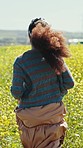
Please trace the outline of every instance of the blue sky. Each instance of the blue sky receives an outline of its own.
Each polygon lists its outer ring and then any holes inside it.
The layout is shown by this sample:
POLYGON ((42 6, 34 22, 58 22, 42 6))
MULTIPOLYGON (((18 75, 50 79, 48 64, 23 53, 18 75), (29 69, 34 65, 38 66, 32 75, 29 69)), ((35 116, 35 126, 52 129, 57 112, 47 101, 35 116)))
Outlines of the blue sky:
POLYGON ((83 33, 83 0, 0 0, 0 29, 7 29, 12 30, 10 29, 18 30, 16 29, 23 30, 27 30, 27 27, 32 19, 38 17, 40 17, 45 18, 46 22, 47 20, 49 24, 52 25, 53 28, 57 30, 67 31, 71 31, 73 32, 78 31, 82 31, 83 33))

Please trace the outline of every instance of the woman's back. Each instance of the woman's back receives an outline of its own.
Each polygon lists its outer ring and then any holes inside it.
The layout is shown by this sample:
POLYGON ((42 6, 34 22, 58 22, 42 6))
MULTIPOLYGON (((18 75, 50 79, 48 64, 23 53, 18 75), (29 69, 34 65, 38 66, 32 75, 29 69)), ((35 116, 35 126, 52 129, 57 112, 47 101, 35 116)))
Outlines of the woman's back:
POLYGON ((68 92, 66 91, 74 86, 74 82, 71 74, 63 59, 65 57, 69 57, 69 53, 68 49, 65 44, 64 39, 60 33, 57 33, 51 29, 49 25, 43 20, 40 18, 32 21, 29 27, 28 31, 32 48, 33 49, 26 52, 15 60, 13 70, 13 77, 11 91, 13 96, 17 99, 19 103, 15 111, 16 115, 17 123, 19 127, 21 140, 24 147, 25 148, 51 148, 55 147, 56 148, 60 147, 63 141, 65 135, 65 131, 67 127, 67 125, 64 120, 64 116, 66 112, 64 105, 62 102, 63 96, 68 92))

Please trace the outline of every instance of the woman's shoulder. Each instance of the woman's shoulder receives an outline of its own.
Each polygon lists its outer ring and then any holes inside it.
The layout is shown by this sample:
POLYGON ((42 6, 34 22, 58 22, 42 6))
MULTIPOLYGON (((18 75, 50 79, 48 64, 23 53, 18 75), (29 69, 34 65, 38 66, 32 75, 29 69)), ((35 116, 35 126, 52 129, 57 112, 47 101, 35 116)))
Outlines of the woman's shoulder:
POLYGON ((31 54, 31 50, 29 50, 16 57, 15 62, 17 62, 21 60, 31 54))
POLYGON ((22 62, 30 59, 35 58, 39 56, 40 57, 39 55, 41 54, 37 51, 39 50, 35 50, 31 49, 23 53, 17 57, 16 58, 14 63, 16 64, 17 63, 22 63, 22 62))

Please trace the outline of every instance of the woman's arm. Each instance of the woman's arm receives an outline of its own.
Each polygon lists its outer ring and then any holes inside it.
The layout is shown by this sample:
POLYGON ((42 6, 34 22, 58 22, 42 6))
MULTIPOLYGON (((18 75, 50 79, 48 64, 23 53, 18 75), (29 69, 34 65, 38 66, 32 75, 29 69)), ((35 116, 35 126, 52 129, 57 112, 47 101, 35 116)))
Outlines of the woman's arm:
POLYGON ((71 73, 66 64, 64 64, 64 71, 62 73, 62 77, 63 85, 65 89, 69 89, 73 87, 74 85, 74 80, 71 73))
POLYGON ((64 64, 64 71, 60 74, 57 75, 57 79, 58 81, 61 94, 63 97, 66 93, 67 94, 68 91, 66 90, 71 89, 74 85, 74 80, 66 64, 64 64))
POLYGON ((20 99, 22 96, 25 90, 24 86, 23 88, 24 77, 23 70, 22 69, 17 62, 17 60, 16 60, 13 66, 13 77, 12 81, 11 92, 14 98, 15 98, 19 100, 20 100, 20 99))

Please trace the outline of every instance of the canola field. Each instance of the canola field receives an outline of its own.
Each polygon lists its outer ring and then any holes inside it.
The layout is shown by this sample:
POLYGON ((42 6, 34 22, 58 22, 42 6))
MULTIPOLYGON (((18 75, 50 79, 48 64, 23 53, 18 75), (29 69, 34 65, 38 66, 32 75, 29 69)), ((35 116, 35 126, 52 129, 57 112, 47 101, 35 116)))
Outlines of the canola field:
MULTIPOLYGON (((13 63, 16 57, 24 52, 29 49, 30 49, 30 46, 8 46, 4 47, 0 47, 0 148, 22 148, 22 147, 19 136, 18 129, 16 122, 14 110, 17 104, 17 102, 12 96, 10 92, 10 88, 12 80, 12 73, 13 63)), ((63 101, 67 109, 67 114, 65 118, 68 124, 68 128, 63 146, 63 148, 83 148, 83 45, 79 44, 77 45, 71 45, 69 46, 72 56, 71 58, 66 59, 66 62, 68 66, 71 71, 75 81, 75 85, 73 89, 69 90, 68 94, 64 97, 63 101)))

